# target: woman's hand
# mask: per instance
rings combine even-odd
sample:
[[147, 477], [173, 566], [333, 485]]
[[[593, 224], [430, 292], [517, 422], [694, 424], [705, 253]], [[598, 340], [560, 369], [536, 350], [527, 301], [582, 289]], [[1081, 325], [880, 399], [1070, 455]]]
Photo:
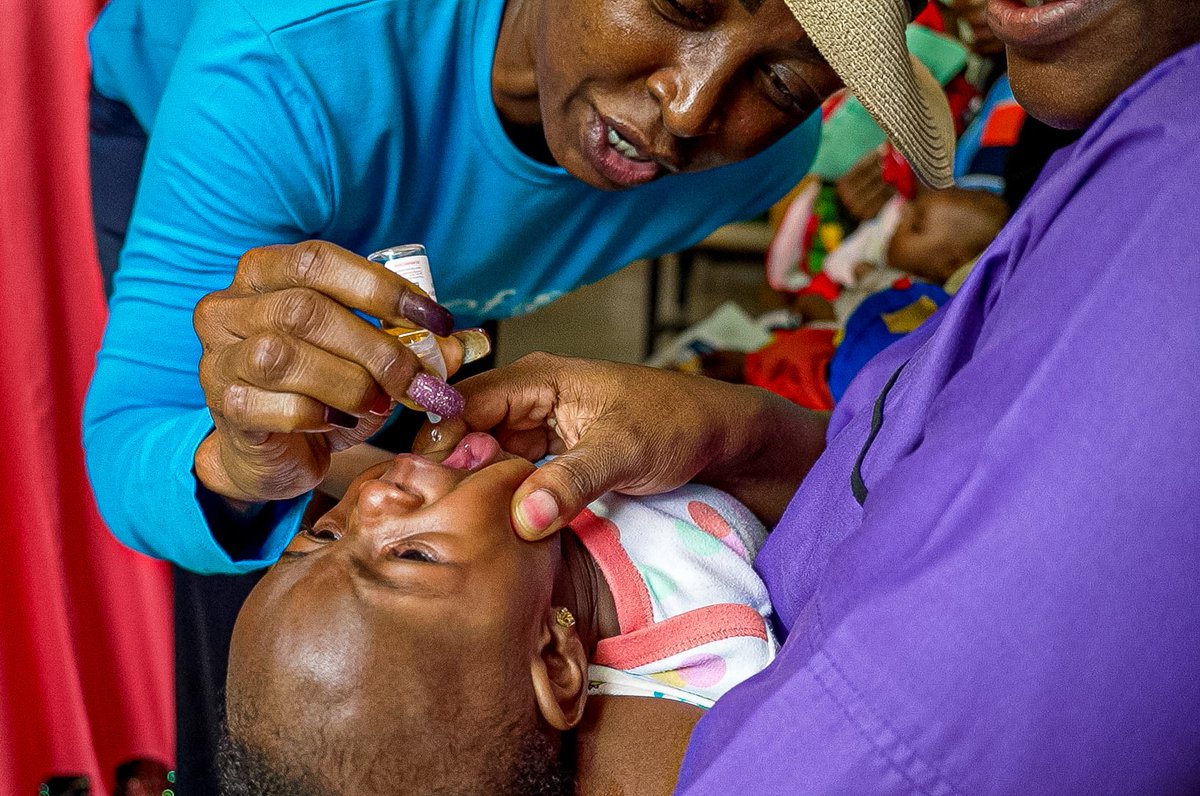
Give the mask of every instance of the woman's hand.
[[[198, 372], [216, 428], [197, 449], [194, 472], [205, 487], [230, 501], [232, 507], [294, 497], [313, 489], [327, 473], [331, 454], [362, 442], [380, 428], [398, 400], [404, 398], [447, 417], [462, 411], [462, 396], [444, 382], [423, 372], [417, 358], [399, 340], [352, 313], [352, 308], [394, 324], [422, 327], [447, 336], [454, 322], [450, 313], [396, 274], [332, 244], [312, 241], [293, 245], [269, 246], [248, 251], [241, 259], [230, 288], [207, 295], [194, 310], [194, 326], [204, 349]], [[463, 346], [451, 338], [440, 340], [448, 367], [455, 371], [463, 359]]]
[[776, 521], [824, 445], [825, 416], [801, 408], [764, 390], [646, 367], [538, 354], [527, 356], [512, 365], [468, 379], [459, 385], [468, 402], [460, 422], [440, 424], [437, 440], [427, 427], [413, 448], [426, 453], [451, 447], [469, 430], [490, 430], [506, 449], [534, 461], [550, 453], [559, 455], [528, 478], [515, 494], [512, 509], [515, 528], [527, 539], [542, 538], [572, 520], [589, 502], [610, 490], [639, 495], [665, 492], [696, 479], [733, 493], [769, 525]]

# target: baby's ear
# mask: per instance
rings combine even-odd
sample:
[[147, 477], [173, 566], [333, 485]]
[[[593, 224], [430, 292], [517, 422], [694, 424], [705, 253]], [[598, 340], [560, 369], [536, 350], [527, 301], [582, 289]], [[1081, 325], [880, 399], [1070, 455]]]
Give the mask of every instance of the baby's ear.
[[574, 627], [574, 620], [566, 609], [551, 607], [539, 631], [538, 650], [531, 663], [532, 684], [541, 714], [554, 729], [564, 732], [573, 728], [582, 720], [588, 685], [588, 661], [586, 651]]

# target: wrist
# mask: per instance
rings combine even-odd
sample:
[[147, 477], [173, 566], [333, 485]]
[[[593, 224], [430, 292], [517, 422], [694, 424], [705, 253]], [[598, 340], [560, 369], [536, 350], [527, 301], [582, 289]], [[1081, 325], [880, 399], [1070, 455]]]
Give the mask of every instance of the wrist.
[[265, 540], [270, 534], [278, 518], [280, 504], [262, 499], [254, 499], [237, 487], [224, 468], [221, 457], [221, 440], [214, 431], [198, 447], [194, 459], [194, 473], [197, 480], [196, 499], [213, 538], [235, 561], [257, 558]]
[[734, 393], [726, 398], [722, 407], [724, 422], [719, 425], [723, 432], [717, 446], [718, 453], [696, 479], [730, 493], [746, 505], [769, 527], [777, 522], [809, 470], [824, 449], [828, 414], [806, 409], [761, 388], [746, 386], [730, 386]]

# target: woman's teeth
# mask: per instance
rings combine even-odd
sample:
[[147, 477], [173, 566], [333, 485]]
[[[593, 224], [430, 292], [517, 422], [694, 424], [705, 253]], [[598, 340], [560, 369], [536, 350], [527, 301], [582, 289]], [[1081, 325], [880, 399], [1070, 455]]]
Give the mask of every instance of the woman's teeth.
[[608, 143], [619, 153], [630, 160], [645, 161], [648, 159], [641, 156], [636, 148], [620, 136], [620, 134], [609, 126], [607, 136]]

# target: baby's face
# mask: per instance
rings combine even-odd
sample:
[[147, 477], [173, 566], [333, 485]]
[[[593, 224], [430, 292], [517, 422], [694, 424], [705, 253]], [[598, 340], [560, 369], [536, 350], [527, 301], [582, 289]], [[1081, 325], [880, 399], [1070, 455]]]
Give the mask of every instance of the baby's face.
[[251, 594], [237, 621], [230, 655], [230, 693], [253, 701], [261, 727], [319, 727], [331, 737], [370, 729], [386, 737], [390, 723], [411, 727], [472, 713], [516, 682], [528, 686], [529, 659], [537, 653], [537, 630], [544, 620], [561, 557], [558, 541], [522, 542], [510, 525], [509, 508], [515, 489], [534, 470], [530, 462], [501, 452], [490, 436], [470, 434], [442, 464], [409, 453], [363, 472], [336, 507], [297, 536]]
[[962, 265], [980, 254], [1003, 224], [1005, 211], [999, 199], [980, 192], [951, 188], [946, 190], [925, 192], [905, 206], [896, 230], [889, 244], [887, 258], [889, 266], [941, 285]]

